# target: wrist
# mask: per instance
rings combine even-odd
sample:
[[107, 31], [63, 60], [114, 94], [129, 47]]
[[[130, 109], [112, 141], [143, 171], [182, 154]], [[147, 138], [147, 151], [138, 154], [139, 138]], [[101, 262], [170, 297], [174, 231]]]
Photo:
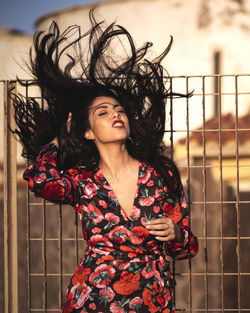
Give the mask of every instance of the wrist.
[[184, 234], [181, 229], [179, 225], [177, 224], [175, 224], [175, 232], [176, 236], [175, 239], [177, 243], [181, 244], [183, 243], [185, 238], [184, 239]]

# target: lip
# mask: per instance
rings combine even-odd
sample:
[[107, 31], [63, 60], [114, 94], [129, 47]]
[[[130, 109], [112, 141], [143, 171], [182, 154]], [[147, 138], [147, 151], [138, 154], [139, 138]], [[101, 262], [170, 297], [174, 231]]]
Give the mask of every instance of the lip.
[[[125, 125], [123, 121], [121, 120], [115, 120], [112, 125], [112, 127], [119, 128], [124, 128]], [[118, 124], [117, 126], [115, 125]]]

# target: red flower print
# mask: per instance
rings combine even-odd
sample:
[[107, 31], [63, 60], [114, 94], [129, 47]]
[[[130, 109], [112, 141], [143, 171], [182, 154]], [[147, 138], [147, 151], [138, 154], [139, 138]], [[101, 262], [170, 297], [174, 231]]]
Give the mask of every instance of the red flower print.
[[155, 306], [152, 298], [152, 292], [149, 290], [148, 289], [144, 289], [143, 294], [143, 300], [145, 305], [149, 306], [149, 312], [154, 313], [159, 312], [158, 308]]
[[73, 176], [77, 175], [78, 173], [79, 175], [79, 170], [75, 168], [71, 168], [67, 170], [67, 173]]
[[127, 220], [128, 219], [126, 214], [125, 213], [125, 212], [121, 207], [120, 212], [120, 213], [125, 220]]
[[[41, 197], [52, 200], [55, 199], [64, 198], [64, 194], [65, 190], [55, 181], [50, 181], [52, 182], [47, 183], [41, 191]], [[70, 188], [69, 185], [68, 188]]]
[[126, 252], [134, 252], [134, 249], [131, 248], [125, 245], [121, 245], [123, 246], [120, 246], [120, 250]]
[[112, 199], [116, 199], [115, 193], [113, 191], [109, 191], [111, 192], [108, 192], [108, 197]]
[[100, 206], [101, 206], [106, 209], [107, 207], [107, 203], [103, 200], [99, 200], [99, 202], [98, 202]]
[[87, 233], [83, 227], [82, 226], [82, 231], [84, 239], [87, 240], [88, 238], [88, 237]]
[[154, 194], [155, 198], [159, 198], [160, 196], [159, 190], [157, 188], [155, 191], [155, 196]]
[[159, 206], [155, 206], [154, 205], [153, 210], [155, 213], [159, 213], [160, 209], [160, 207]]
[[147, 186], [153, 186], [153, 184], [154, 184], [152, 180], [150, 180], [147, 184]]
[[102, 221], [103, 219], [103, 215], [100, 210], [91, 203], [87, 206], [89, 207], [85, 207], [85, 211], [88, 215], [88, 216], [94, 223], [98, 223]]
[[114, 290], [119, 294], [125, 295], [129, 295], [136, 291], [139, 287], [139, 285], [140, 273], [136, 273], [134, 276], [133, 273], [127, 272], [123, 272], [122, 274], [121, 272], [120, 280], [115, 282], [113, 286]]
[[113, 262], [114, 266], [118, 267], [120, 271], [121, 270], [122, 271], [127, 269], [131, 264], [130, 262], [125, 262], [121, 260], [116, 260]]
[[98, 288], [104, 288], [108, 286], [111, 282], [111, 280], [114, 276], [115, 274], [115, 270], [113, 266], [111, 265], [102, 264], [97, 267], [96, 267], [94, 272], [89, 276], [89, 280], [92, 284]]
[[183, 226], [185, 227], [189, 227], [189, 219], [188, 218], [184, 218], [182, 221]]
[[[198, 251], [199, 250], [198, 241], [196, 237], [191, 237], [189, 241], [190, 249], [191, 256], [192, 255], [194, 256]], [[186, 232], [187, 234], [187, 231]]]
[[101, 229], [97, 227], [95, 227], [92, 229], [92, 233], [96, 234], [94, 233], [100, 233], [101, 231]]
[[133, 206], [131, 213], [131, 217], [135, 218], [139, 218], [141, 213], [140, 209], [136, 208], [138, 207]]
[[45, 173], [41, 173], [39, 176], [35, 176], [34, 178], [34, 182], [39, 183], [44, 182], [42, 181], [46, 180], [47, 176], [46, 177]]
[[139, 177], [138, 184], [146, 184], [150, 178], [151, 177], [151, 173], [153, 169], [152, 167], [148, 166], [147, 165], [146, 170], [143, 174], [145, 175]]
[[74, 276], [73, 274], [72, 281], [73, 285], [77, 285], [78, 284], [83, 285], [87, 279], [89, 274], [90, 274], [91, 270], [90, 268], [85, 268], [82, 266], [78, 266], [76, 270]]
[[144, 198], [143, 198], [139, 200], [139, 204], [143, 206], [150, 206], [155, 200], [156, 199], [152, 196]]
[[181, 207], [186, 208], [187, 208], [187, 202], [185, 198], [185, 196], [184, 196], [181, 202]]
[[172, 219], [174, 223], [178, 223], [182, 217], [182, 215], [180, 211], [180, 207], [179, 203], [174, 206], [173, 205], [166, 202], [163, 207], [163, 209], [166, 213], [168, 217]]
[[95, 310], [96, 308], [96, 307], [95, 303], [90, 303], [89, 306], [90, 309]]
[[96, 265], [97, 263], [98, 265], [106, 261], [113, 261], [114, 259], [115, 258], [111, 255], [103, 255], [104, 256], [100, 256], [102, 257], [100, 258], [96, 261]]
[[83, 188], [84, 197], [89, 198], [93, 198], [91, 197], [94, 197], [92, 196], [97, 194], [98, 187], [90, 180]]
[[148, 225], [147, 224], [150, 220], [150, 219], [143, 217], [141, 219], [141, 224], [144, 226]]
[[[88, 299], [89, 297], [89, 295], [92, 289], [88, 286], [85, 283], [83, 287], [82, 285], [79, 290], [77, 290], [75, 294], [75, 298], [77, 298], [77, 301], [74, 308], [77, 309], [81, 308]], [[79, 291], [81, 293], [78, 295]], [[78, 297], [76, 297], [76, 293], [77, 295]]]
[[129, 307], [132, 309], [136, 309], [135, 310], [140, 307], [143, 302], [143, 300], [141, 298], [137, 297], [133, 298], [129, 303]]
[[160, 294], [156, 295], [156, 299], [157, 301], [160, 305], [161, 306], [163, 307], [165, 304], [164, 295], [163, 297], [162, 293], [158, 293]]
[[116, 224], [120, 222], [120, 218], [116, 215], [115, 215], [112, 213], [106, 213], [105, 215], [105, 219], [111, 223], [112, 224]]
[[149, 236], [149, 231], [145, 228], [141, 226], [137, 226], [132, 228], [132, 231], [128, 231], [128, 235], [131, 242], [135, 245], [140, 245], [145, 239], [145, 238]]
[[29, 179], [28, 184], [30, 190], [33, 190], [34, 186], [34, 180], [33, 179]]
[[136, 235], [137, 237], [141, 238], [145, 239], [144, 238], [149, 236], [149, 230], [147, 228], [140, 226], [135, 226], [137, 227], [133, 227], [132, 230]]
[[69, 293], [68, 293], [66, 297], [66, 301], [62, 309], [62, 313], [66, 313], [71, 312], [74, 308], [75, 303], [74, 298], [74, 296], [72, 292], [71, 292]]
[[114, 291], [109, 287], [107, 288], [101, 289], [99, 293], [100, 296], [104, 298], [106, 302], [111, 302], [113, 299], [115, 295]]
[[121, 244], [125, 242], [127, 238], [127, 234], [128, 230], [123, 226], [118, 226], [116, 227], [110, 231], [109, 236], [110, 239], [115, 241], [116, 244]]
[[124, 309], [123, 309], [120, 301], [115, 301], [117, 302], [112, 303], [110, 307], [110, 311], [113, 313], [125, 313]]
[[60, 180], [60, 176], [58, 172], [59, 171], [57, 171], [53, 168], [52, 167], [49, 171], [49, 172], [54, 178], [58, 180], [59, 178]]
[[142, 275], [147, 279], [152, 277], [154, 276], [158, 276], [158, 277], [160, 276], [158, 272], [156, 270], [156, 266], [155, 262], [147, 262], [146, 265], [147, 263], [146, 267], [144, 267], [142, 271]]
[[102, 247], [106, 246], [107, 247], [111, 247], [109, 248], [113, 247], [113, 245], [111, 241], [106, 237], [105, 237], [100, 234], [96, 234], [96, 235], [91, 236], [89, 240], [89, 243], [93, 246], [98, 246]]

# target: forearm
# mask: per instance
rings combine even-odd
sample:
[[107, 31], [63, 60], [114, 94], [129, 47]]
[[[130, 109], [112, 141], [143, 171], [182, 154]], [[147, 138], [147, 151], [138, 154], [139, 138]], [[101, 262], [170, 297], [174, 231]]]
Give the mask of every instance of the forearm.
[[57, 157], [57, 149], [54, 142], [49, 143], [51, 144], [45, 146], [41, 151], [35, 163], [28, 168], [24, 173], [24, 179], [28, 181], [30, 190], [34, 192], [36, 195], [53, 202], [73, 204], [75, 197], [74, 192], [76, 183], [73, 176], [61, 173], [57, 167], [56, 159]]

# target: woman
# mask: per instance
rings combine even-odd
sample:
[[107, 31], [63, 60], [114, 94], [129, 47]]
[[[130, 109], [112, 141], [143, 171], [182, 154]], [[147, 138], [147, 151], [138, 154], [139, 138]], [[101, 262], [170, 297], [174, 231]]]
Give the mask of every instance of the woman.
[[[157, 58], [149, 62], [145, 57], [152, 43], [147, 43], [137, 50], [130, 35], [123, 27], [112, 24], [105, 28], [102, 23], [96, 23], [92, 10], [89, 17], [93, 28], [82, 36], [78, 27], [72, 26], [61, 34], [56, 24], [52, 24], [48, 34], [40, 32], [35, 35], [35, 58], [31, 57], [31, 69], [37, 85], [41, 88], [45, 103], [42, 107], [32, 98], [24, 98], [20, 96], [15, 98], [15, 116], [18, 127], [15, 131], [23, 145], [23, 155], [35, 162], [24, 172], [24, 177], [29, 183], [29, 187], [35, 194], [53, 202], [71, 204], [77, 211], [81, 220], [84, 238], [87, 242], [86, 252], [69, 283], [65, 301], [62, 312], [131, 312], [175, 312], [173, 301], [173, 278], [170, 272], [168, 256], [178, 259], [189, 258], [198, 252], [198, 244], [189, 227], [189, 213], [178, 171], [173, 162], [164, 155], [165, 103], [168, 97], [183, 96], [169, 92], [167, 85], [167, 77], [160, 63], [169, 51], [172, 40], [164, 52]], [[130, 51], [125, 58], [116, 58], [114, 52], [117, 45], [112, 42], [118, 38], [123, 43], [127, 41]], [[89, 39], [88, 55], [81, 49], [80, 40]], [[58, 64], [63, 60], [65, 65], [63, 70]], [[65, 54], [70, 59], [65, 62]], [[72, 52], [77, 52], [73, 59]]]

